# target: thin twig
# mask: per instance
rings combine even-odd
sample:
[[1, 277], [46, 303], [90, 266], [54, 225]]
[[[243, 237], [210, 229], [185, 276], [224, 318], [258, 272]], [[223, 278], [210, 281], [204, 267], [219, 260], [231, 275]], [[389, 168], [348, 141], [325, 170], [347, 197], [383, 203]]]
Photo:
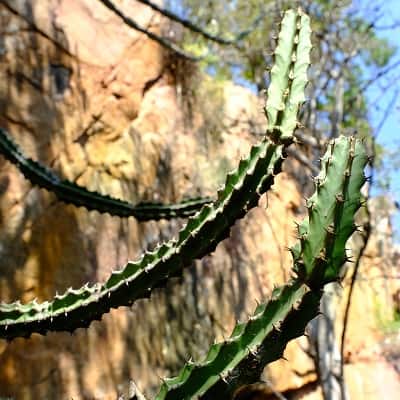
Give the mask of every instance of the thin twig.
[[392, 24], [388, 25], [376, 25], [374, 26], [375, 30], [391, 30], [396, 29], [400, 27], [400, 21], [397, 21]]
[[[371, 85], [381, 78], [388, 74], [391, 71], [399, 66], [400, 66], [400, 60], [397, 60], [396, 62], [390, 65], [384, 69], [380, 71], [373, 77], [367, 80], [361, 87], [358, 92], [362, 93]], [[353, 96], [349, 101], [349, 102], [354, 101], [356, 96]]]
[[397, 88], [390, 101], [386, 109], [382, 118], [375, 131], [375, 139], [376, 139], [383, 127], [392, 110], [395, 105], [400, 92], [400, 88]]
[[[367, 210], [368, 220], [364, 226], [363, 244], [357, 257], [351, 279], [350, 288], [345, 310], [343, 322], [343, 326], [341, 338], [341, 345], [340, 352], [341, 356], [340, 361], [341, 362], [340, 369], [340, 377], [342, 381], [344, 374], [344, 352], [347, 329], [352, 297], [354, 291], [355, 283], [356, 282], [361, 261], [369, 240], [371, 232], [370, 217], [370, 212], [367, 206], [365, 206]], [[344, 394], [342, 392], [342, 398], [343, 396]]]
[[320, 148], [320, 145], [319, 145], [317, 140], [311, 133], [307, 133], [307, 131], [305, 131], [305, 127], [303, 127], [303, 132], [302, 130], [298, 130], [293, 134], [300, 143], [305, 144], [313, 148]]
[[309, 169], [315, 176], [319, 174], [319, 169], [310, 161], [308, 157], [307, 157], [302, 153], [293, 148], [288, 148], [286, 153], [294, 158]]
[[160, 36], [144, 28], [139, 25], [131, 18], [122, 13], [122, 11], [115, 6], [110, 0], [99, 0], [102, 4], [122, 19], [125, 24], [134, 29], [144, 34], [152, 40], [154, 40], [165, 48], [172, 51], [179, 56], [188, 60], [196, 62], [202, 60], [204, 57], [198, 57], [193, 55], [186, 52], [182, 49], [171, 42]]
[[232, 39], [226, 39], [208, 32], [188, 19], [179, 16], [171, 11], [161, 7], [149, 0], [137, 0], [137, 1], [150, 7], [154, 10], [158, 12], [171, 20], [177, 22], [186, 28], [192, 31], [201, 35], [205, 38], [212, 41], [222, 45], [233, 45], [242, 40], [252, 32], [255, 31], [254, 30], [266, 16], [266, 11], [262, 11], [258, 17], [254, 19], [249, 28], [240, 32]]

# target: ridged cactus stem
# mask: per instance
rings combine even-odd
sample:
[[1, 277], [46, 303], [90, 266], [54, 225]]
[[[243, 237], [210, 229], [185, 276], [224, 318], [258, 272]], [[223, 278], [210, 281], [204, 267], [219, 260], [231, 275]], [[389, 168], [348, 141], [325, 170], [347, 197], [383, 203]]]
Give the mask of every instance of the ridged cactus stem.
[[69, 181], [61, 179], [49, 169], [37, 162], [25, 156], [11, 138], [5, 129], [0, 128], [0, 153], [8, 160], [14, 164], [31, 184], [47, 190], [55, 195], [60, 201], [90, 210], [95, 210], [101, 213], [107, 213], [114, 216], [125, 217], [133, 217], [140, 221], [144, 221], [187, 217], [193, 215], [204, 205], [209, 203], [213, 200], [209, 198], [198, 198], [188, 199], [176, 204], [165, 204], [153, 202], [142, 202], [135, 205], [125, 201], [101, 194], [95, 191], [91, 191], [81, 186]]
[[[296, 124], [286, 124], [280, 129], [280, 121], [276, 120], [268, 128], [267, 137], [273, 131], [282, 133], [282, 142], [276, 134], [272, 142], [267, 138], [251, 148], [248, 158], [241, 160], [237, 169], [228, 175], [224, 188], [219, 191], [215, 202], [204, 206], [197, 214], [189, 219], [186, 225], [179, 233], [178, 238], [162, 245], [152, 252], [146, 252], [139, 261], [127, 263], [121, 270], [114, 271], [105, 283], [92, 286], [86, 285], [76, 290], [71, 289], [51, 302], [38, 303], [34, 301], [27, 304], [16, 303], [0, 305], [0, 337], [10, 339], [20, 336], [28, 337], [34, 332], [44, 334], [48, 331], [73, 330], [80, 327], [86, 327], [94, 320], [98, 319], [112, 308], [131, 305], [138, 298], [149, 297], [153, 288], [163, 286], [166, 280], [178, 274], [195, 260], [213, 251], [219, 242], [227, 237], [230, 229], [237, 219], [242, 218], [249, 209], [257, 205], [260, 196], [272, 186], [275, 177], [281, 170], [285, 147], [290, 143]], [[284, 17], [277, 50], [277, 64], [271, 77], [270, 91], [280, 98], [278, 104], [285, 104], [287, 108], [279, 106], [278, 112], [282, 121], [295, 121], [301, 101], [304, 99], [304, 89], [307, 82], [305, 71], [309, 63], [310, 41], [309, 18], [301, 12], [287, 11]], [[268, 98], [267, 105], [267, 113], [272, 116], [276, 106]], [[288, 126], [293, 127], [290, 133]]]
[[212, 345], [205, 359], [200, 363], [188, 362], [177, 377], [165, 380], [155, 400], [182, 400], [199, 398], [208, 400], [217, 399], [229, 399], [237, 388], [245, 384], [256, 382], [259, 378], [265, 365], [282, 357], [287, 342], [294, 338], [303, 334], [308, 321], [318, 314], [320, 294], [311, 291], [308, 287], [297, 282], [293, 282], [283, 287], [276, 289], [272, 299], [268, 303], [259, 305], [247, 323], [241, 323], [237, 324], [229, 339], [223, 342]]
[[[315, 180], [316, 192], [307, 200], [308, 216], [298, 227], [299, 243], [291, 249], [294, 259], [296, 273], [311, 286], [320, 286], [321, 282], [326, 283], [340, 279], [340, 269], [346, 259], [345, 244], [348, 237], [357, 229], [352, 218], [361, 205], [361, 199], [360, 188], [365, 182], [362, 166], [366, 164], [367, 158], [363, 144], [358, 140], [341, 136], [328, 146], [328, 150], [322, 159], [322, 167], [321, 172]], [[351, 171], [358, 175], [356, 179], [351, 175]]]
[[[322, 161], [322, 170], [316, 182], [316, 191], [309, 201], [317, 206], [308, 205], [309, 215], [300, 225], [300, 240], [295, 250], [293, 271], [298, 276], [283, 287], [274, 290], [271, 300], [267, 303], [259, 305], [247, 323], [238, 323], [229, 339], [221, 343], [212, 345], [205, 359], [198, 363], [188, 362], [176, 378], [165, 380], [155, 400], [228, 399], [242, 385], [256, 382], [267, 364], [280, 358], [288, 342], [304, 333], [307, 323], [319, 313], [319, 303], [324, 285], [329, 282], [340, 278], [340, 268], [345, 260], [345, 244], [353, 231], [354, 215], [360, 204], [360, 189], [365, 181], [364, 170], [367, 160], [365, 150], [361, 142], [353, 138], [340, 137], [331, 143]], [[303, 244], [308, 240], [312, 252]], [[313, 261], [307, 265], [309, 259]]]

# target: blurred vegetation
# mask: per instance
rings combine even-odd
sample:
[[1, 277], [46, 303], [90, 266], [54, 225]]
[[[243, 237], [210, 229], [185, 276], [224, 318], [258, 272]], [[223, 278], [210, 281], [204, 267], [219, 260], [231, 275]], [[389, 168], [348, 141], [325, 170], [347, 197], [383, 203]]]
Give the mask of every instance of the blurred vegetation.
[[[197, 56], [205, 55], [200, 64], [200, 69], [215, 77], [213, 81], [217, 87], [221, 81], [229, 79], [248, 87], [259, 94], [268, 84], [268, 75], [265, 69], [265, 65], [272, 65], [273, 49], [281, 10], [300, 5], [311, 15], [314, 33], [313, 42], [314, 47], [308, 97], [314, 99], [307, 103], [302, 117], [302, 121], [308, 134], [320, 139], [337, 136], [339, 131], [352, 133], [356, 132], [362, 137], [368, 139], [370, 150], [376, 157], [375, 166], [379, 167], [385, 150], [377, 144], [372, 148], [373, 126], [368, 122], [370, 107], [366, 95], [367, 87], [376, 82], [367, 83], [369, 74], [388, 66], [397, 48], [380, 36], [375, 28], [374, 22], [380, 12], [379, 4], [370, 9], [363, 9], [357, 1], [279, 1], [251, 0], [217, 1], [179, 0], [167, 0], [165, 6], [197, 24], [213, 34], [230, 39], [247, 30], [252, 32], [242, 41], [238, 41], [232, 46], [224, 46], [211, 42], [187, 29], [181, 30], [177, 37], [183, 47]], [[212, 102], [215, 97], [209, 96], [210, 82], [207, 91], [195, 90], [197, 99], [205, 96], [208, 103]], [[338, 117], [338, 104], [342, 108]], [[215, 126], [211, 123], [210, 129], [215, 131]], [[216, 98], [218, 107], [220, 99]], [[265, 14], [265, 18], [257, 18]], [[209, 105], [210, 109], [217, 109]]]

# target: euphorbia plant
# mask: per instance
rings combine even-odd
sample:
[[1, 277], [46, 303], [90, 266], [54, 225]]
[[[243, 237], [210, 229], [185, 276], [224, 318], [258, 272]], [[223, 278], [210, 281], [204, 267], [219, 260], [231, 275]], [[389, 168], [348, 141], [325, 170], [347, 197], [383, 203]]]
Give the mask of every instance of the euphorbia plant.
[[[160, 245], [153, 251], [146, 252], [139, 260], [129, 262], [120, 270], [113, 271], [105, 283], [87, 284], [78, 289], [70, 289], [62, 295], [57, 295], [52, 301], [42, 302], [0, 304], [0, 337], [10, 340], [18, 336], [28, 337], [33, 333], [45, 334], [49, 331], [73, 331], [78, 328], [87, 328], [93, 320], [98, 320], [112, 308], [131, 305], [135, 300], [149, 296], [154, 288], [163, 286], [168, 279], [181, 273], [183, 268], [214, 250], [218, 243], [227, 237], [233, 224], [257, 204], [260, 196], [271, 188], [286, 156], [286, 148], [293, 143], [293, 134], [298, 124], [297, 114], [304, 97], [311, 46], [309, 17], [302, 12], [289, 10], [284, 15], [281, 25], [265, 110], [268, 121], [267, 132], [261, 142], [253, 146], [248, 157], [240, 161], [236, 170], [227, 175], [225, 186], [218, 192], [215, 200], [199, 199], [179, 205], [171, 212], [169, 206], [147, 205], [148, 218], [179, 216], [179, 210], [184, 210], [181, 216], [193, 213], [197, 207], [203, 207], [191, 217], [176, 238]], [[307, 323], [318, 314], [319, 302], [325, 284], [339, 279], [341, 266], [346, 261], [345, 244], [355, 228], [354, 215], [361, 204], [360, 189], [365, 180], [363, 172], [367, 159], [363, 145], [355, 138], [340, 137], [330, 143], [321, 164], [321, 173], [315, 180], [315, 194], [307, 200], [308, 215], [298, 227], [299, 241], [292, 249], [294, 277], [285, 285], [274, 290], [270, 301], [259, 305], [247, 322], [237, 325], [229, 339], [211, 347], [205, 359], [197, 363], [191, 362], [185, 365], [178, 377], [165, 380], [155, 400], [230, 398], [240, 386], [257, 381], [266, 364], [279, 358], [290, 340], [303, 334]], [[122, 209], [130, 209], [123, 202], [92, 192], [65, 181], [58, 180], [46, 169], [23, 156], [4, 131], [0, 134], [0, 148], [9, 160], [17, 164], [27, 178], [53, 192], [63, 201], [123, 216]]]

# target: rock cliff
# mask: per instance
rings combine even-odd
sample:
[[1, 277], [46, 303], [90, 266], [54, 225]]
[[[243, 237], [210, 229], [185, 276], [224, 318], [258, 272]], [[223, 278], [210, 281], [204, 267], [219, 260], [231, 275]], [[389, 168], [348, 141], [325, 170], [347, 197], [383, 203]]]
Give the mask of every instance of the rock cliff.
[[[262, 106], [248, 90], [228, 83], [218, 90], [219, 112], [227, 129], [207, 133], [207, 113], [194, 103], [193, 117], [189, 124], [178, 75], [171, 59], [159, 45], [126, 26], [99, 2], [85, 0], [1, 1], [0, 7], [0, 125], [8, 129], [27, 155], [49, 166], [61, 176], [92, 189], [135, 203], [144, 200], [177, 201], [185, 197], [214, 194], [229, 169], [246, 153], [254, 139], [254, 132], [247, 120], [263, 123]], [[219, 245], [214, 254], [189, 267], [182, 277], [156, 293], [149, 301], [140, 301], [131, 309], [122, 308], [111, 312], [87, 330], [79, 330], [73, 335], [59, 333], [0, 343], [0, 395], [18, 399], [114, 399], [127, 393], [131, 379], [151, 393], [158, 385], [159, 377], [174, 374], [189, 356], [200, 357], [214, 339], [228, 335], [236, 319], [244, 318], [255, 306], [257, 299], [268, 297], [273, 285], [287, 278], [290, 260], [286, 247], [294, 240], [294, 220], [301, 218], [302, 198], [295, 181], [284, 173], [262, 204], [233, 228], [230, 238]], [[142, 251], [174, 235], [182, 224], [181, 220], [140, 223], [131, 218], [126, 220], [59, 203], [49, 193], [32, 187], [11, 164], [0, 159], [0, 297], [3, 301], [47, 299], [71, 286], [78, 287], [87, 282], [104, 281], [112, 269], [138, 257]], [[382, 337], [374, 321], [376, 301], [384, 308], [391, 304], [392, 284], [386, 288], [386, 297], [374, 293], [384, 282], [372, 283], [368, 280], [364, 289], [362, 280], [357, 290], [350, 320], [346, 373], [351, 381], [358, 380], [360, 384], [349, 386], [354, 399], [376, 398], [381, 382], [373, 385], [366, 365], [379, 359], [379, 368], [391, 368], [376, 345]], [[304, 338], [289, 347], [287, 354], [292, 363], [277, 363], [266, 374], [277, 390], [284, 391], [307, 387], [307, 398], [320, 398], [315, 385], [316, 376], [312, 361], [301, 349], [307, 342]], [[163, 20], [140, 3], [120, 1], [118, 6], [149, 30], [160, 31]], [[364, 277], [382, 273], [381, 263], [389, 250], [379, 253], [377, 242], [371, 241]], [[363, 388], [367, 383], [374, 396], [367, 397]], [[393, 372], [393, 391], [400, 384]]]

